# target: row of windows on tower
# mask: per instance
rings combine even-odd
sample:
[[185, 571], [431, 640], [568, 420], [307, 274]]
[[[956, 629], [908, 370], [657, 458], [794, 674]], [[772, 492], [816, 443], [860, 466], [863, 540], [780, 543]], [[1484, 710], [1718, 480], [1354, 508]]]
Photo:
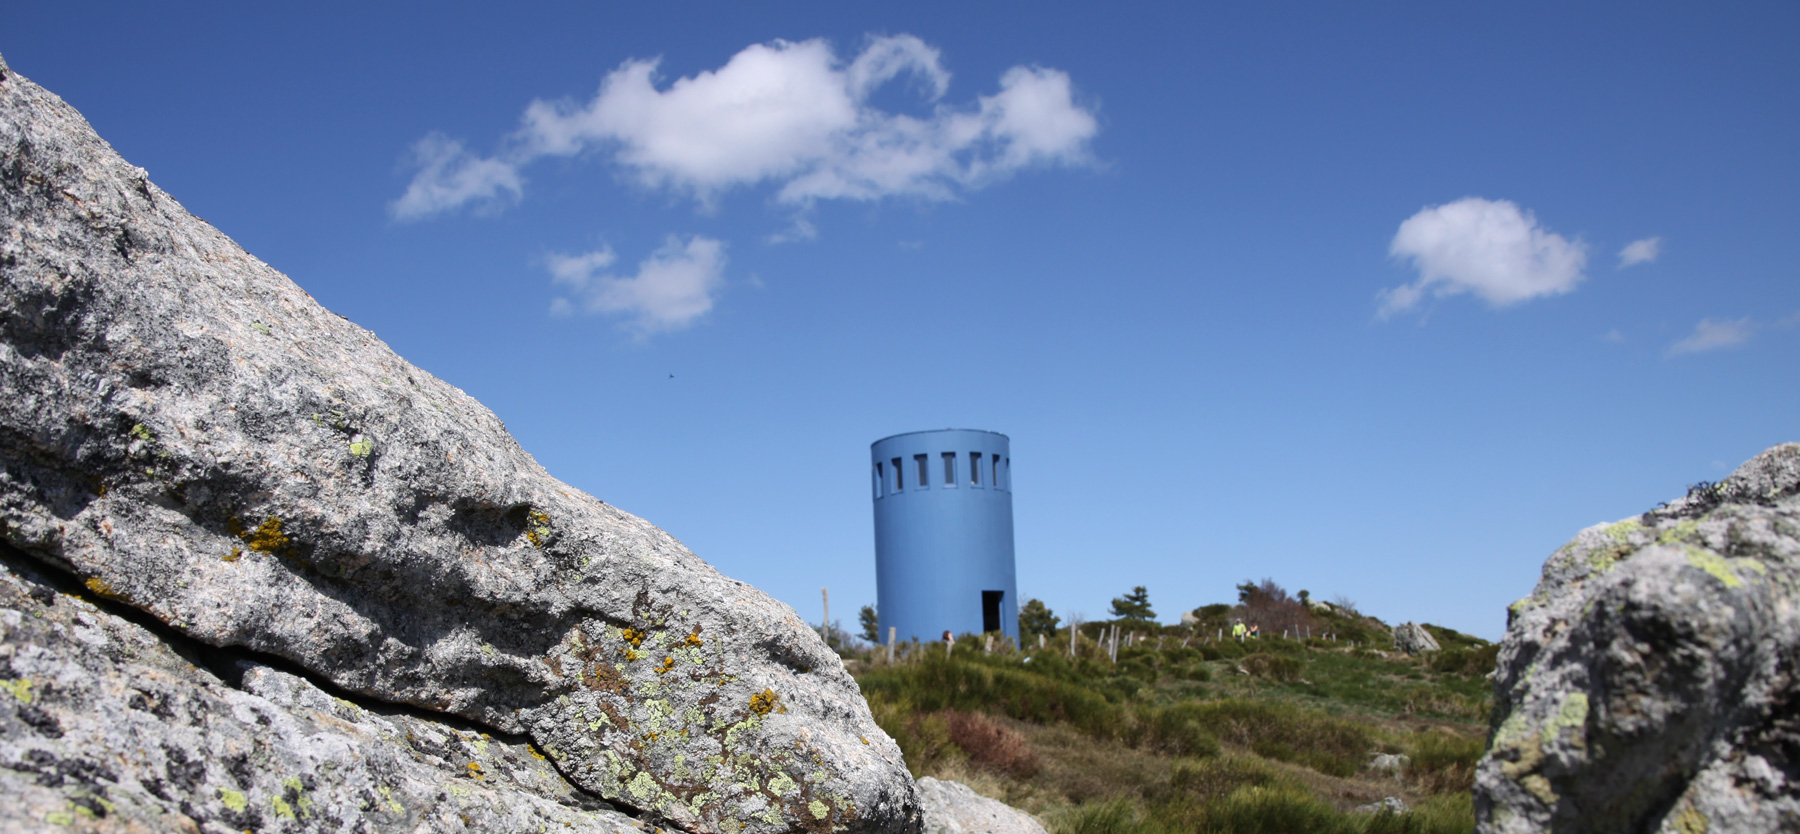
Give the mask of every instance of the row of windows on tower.
[[934, 467], [931, 454], [914, 454], [910, 463], [901, 457], [874, 463], [874, 498], [913, 490], [928, 489], [934, 486], [933, 469], [941, 469], [941, 479], [934, 484], [941, 488], [956, 488], [962, 481], [959, 477], [959, 468], [966, 477], [966, 485], [975, 488], [989, 487], [1004, 491], [1009, 489], [1010, 475], [1010, 459], [994, 454], [985, 456], [980, 452], [968, 452], [966, 459], [953, 452], [942, 452], [937, 457], [940, 465]]

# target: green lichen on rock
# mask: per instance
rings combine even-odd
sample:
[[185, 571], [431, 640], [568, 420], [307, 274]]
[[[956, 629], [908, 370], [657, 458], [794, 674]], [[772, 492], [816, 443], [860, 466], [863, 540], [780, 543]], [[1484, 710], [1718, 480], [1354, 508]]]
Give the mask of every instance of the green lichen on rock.
[[1743, 583], [1733, 570], [1730, 561], [1717, 554], [1699, 547], [1687, 546], [1683, 550], [1689, 564], [1704, 571], [1720, 581], [1728, 588], [1740, 588]]
[[247, 808], [248, 802], [244, 793], [232, 789], [222, 787], [218, 789], [220, 802], [232, 811], [241, 813]]
[[25, 678], [17, 679], [0, 679], [0, 688], [12, 694], [14, 698], [23, 704], [29, 704], [33, 701], [32, 686], [32, 681]]

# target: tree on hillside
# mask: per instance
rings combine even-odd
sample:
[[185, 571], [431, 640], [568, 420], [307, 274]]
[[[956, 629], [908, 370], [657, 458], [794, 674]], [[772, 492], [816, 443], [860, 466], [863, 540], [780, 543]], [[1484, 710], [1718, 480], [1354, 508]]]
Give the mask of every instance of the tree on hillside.
[[1040, 600], [1032, 597], [1019, 611], [1019, 628], [1022, 638], [1032, 638], [1039, 634], [1049, 636], [1054, 635], [1061, 620]]
[[1111, 600], [1111, 612], [1114, 618], [1144, 625], [1155, 625], [1156, 616], [1148, 599], [1147, 589], [1143, 586], [1136, 586], [1125, 596]]
[[1243, 618], [1246, 623], [1258, 625], [1265, 635], [1279, 635], [1285, 630], [1297, 631], [1314, 626], [1314, 618], [1304, 604], [1290, 595], [1285, 589], [1270, 578], [1265, 578], [1259, 583], [1247, 580], [1237, 586], [1240, 602], [1237, 615]]
[[873, 644], [880, 645], [879, 624], [876, 606], [871, 604], [862, 606], [859, 612], [859, 623], [861, 627], [861, 635], [863, 639]]

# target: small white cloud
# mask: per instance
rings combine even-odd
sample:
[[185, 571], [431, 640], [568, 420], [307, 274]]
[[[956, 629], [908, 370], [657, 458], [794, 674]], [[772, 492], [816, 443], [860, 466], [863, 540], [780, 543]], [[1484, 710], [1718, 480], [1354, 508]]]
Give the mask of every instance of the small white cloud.
[[[999, 92], [961, 107], [940, 103], [951, 81], [938, 51], [912, 35], [873, 38], [846, 66], [825, 40], [779, 41], [747, 47], [718, 68], [658, 86], [657, 60], [630, 60], [604, 78], [597, 94], [586, 103], [533, 101], [526, 109], [521, 126], [492, 158], [475, 158], [456, 145], [445, 161], [421, 156], [419, 176], [397, 204], [396, 216], [417, 217], [494, 195], [502, 173], [516, 198], [519, 168], [543, 156], [572, 156], [598, 147], [642, 185], [689, 194], [708, 207], [726, 189], [763, 183], [778, 183], [777, 200], [802, 205], [821, 199], [873, 200], [900, 195], [945, 200], [1031, 167], [1083, 164], [1099, 123], [1090, 110], [1076, 103], [1070, 76], [1055, 69], [1019, 66], [1002, 73]], [[913, 79], [929, 112], [919, 116], [884, 111], [869, 104], [874, 91], [903, 77]], [[466, 171], [475, 180], [465, 183], [455, 177]]]
[[1749, 317], [1732, 320], [1717, 320], [1705, 318], [1698, 322], [1693, 332], [1686, 338], [1673, 344], [1666, 350], [1665, 355], [1670, 356], [1721, 349], [1738, 345], [1748, 340], [1754, 332], [1755, 326]]
[[1632, 242], [1619, 251], [1620, 262], [1618, 268], [1623, 269], [1637, 264], [1654, 262], [1661, 253], [1661, 237], [1651, 237]]
[[1571, 241], [1540, 226], [1534, 216], [1509, 201], [1468, 197], [1448, 204], [1426, 207], [1402, 223], [1390, 245], [1390, 256], [1410, 261], [1421, 277], [1415, 282], [1381, 291], [1379, 315], [1383, 318], [1415, 308], [1425, 297], [1474, 293], [1496, 308], [1538, 297], [1569, 293], [1585, 276], [1586, 246], [1579, 241]]
[[412, 161], [419, 169], [405, 193], [389, 205], [390, 216], [402, 221], [413, 220], [470, 203], [490, 208], [500, 208], [510, 201], [515, 201], [522, 195], [522, 181], [514, 165], [494, 159], [478, 158], [468, 152], [461, 143], [438, 133], [432, 133], [415, 143], [411, 151]]
[[1624, 343], [1625, 337], [1621, 331], [1615, 328], [1610, 330], [1602, 337], [1604, 341], [1612, 343]]
[[671, 234], [663, 246], [638, 265], [637, 274], [623, 277], [603, 272], [617, 260], [610, 248], [577, 255], [553, 255], [546, 260], [555, 284], [568, 293], [552, 302], [551, 314], [569, 315], [578, 312], [627, 316], [626, 327], [640, 337], [685, 327], [710, 310], [723, 283], [724, 245], [721, 241], [696, 235], [684, 240]]
[[815, 240], [818, 236], [817, 226], [805, 218], [795, 218], [789, 227], [766, 238], [766, 243], [777, 244]]

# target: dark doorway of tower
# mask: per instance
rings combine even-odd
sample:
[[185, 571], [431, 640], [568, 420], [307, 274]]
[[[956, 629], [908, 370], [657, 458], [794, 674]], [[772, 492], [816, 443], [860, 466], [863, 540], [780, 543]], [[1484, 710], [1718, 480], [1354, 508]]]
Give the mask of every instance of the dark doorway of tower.
[[1001, 631], [1001, 602], [1005, 591], [997, 590], [983, 590], [982, 595], [983, 617], [983, 630], [988, 633]]

